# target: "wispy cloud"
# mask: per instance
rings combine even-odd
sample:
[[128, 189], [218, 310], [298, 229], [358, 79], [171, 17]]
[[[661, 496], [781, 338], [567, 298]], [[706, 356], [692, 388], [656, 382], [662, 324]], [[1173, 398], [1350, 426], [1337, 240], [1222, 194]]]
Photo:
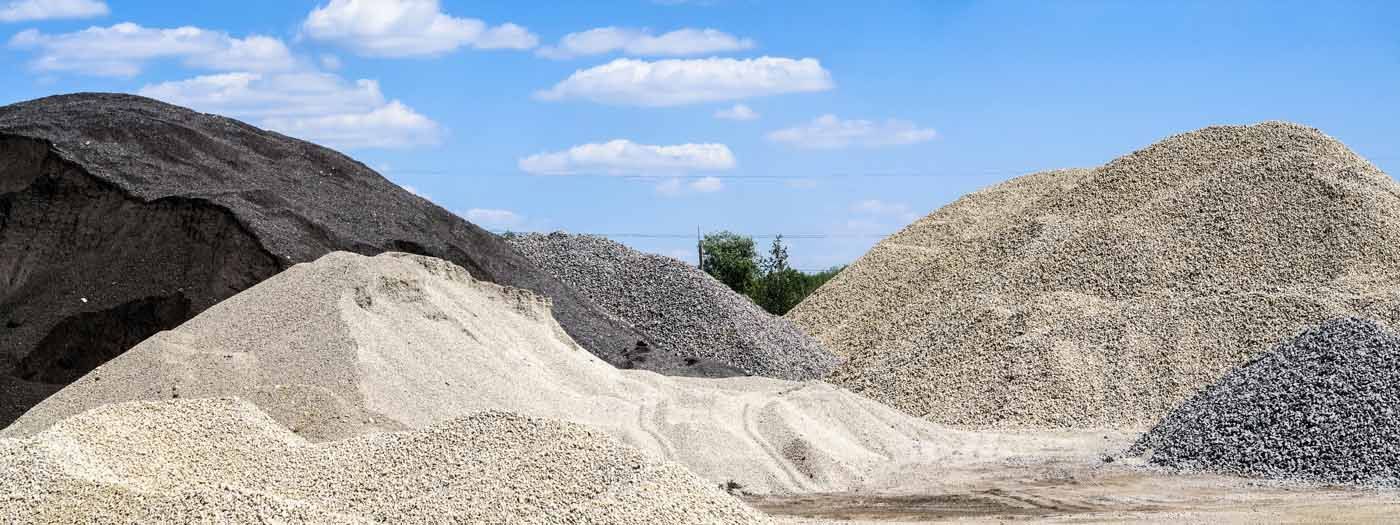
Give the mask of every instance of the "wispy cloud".
[[685, 56], [738, 51], [750, 49], [756, 45], [753, 40], [739, 37], [713, 29], [681, 29], [654, 36], [650, 30], [614, 27], [603, 27], [565, 35], [557, 45], [543, 47], [536, 52], [541, 56], [554, 59], [564, 59], [618, 52], [635, 56]]
[[109, 14], [110, 10], [106, 3], [100, 0], [14, 0], [0, 5], [0, 22], [18, 22], [63, 19], [76, 19], [97, 17]]
[[931, 140], [938, 136], [932, 128], [920, 128], [911, 122], [893, 119], [881, 123], [868, 120], [843, 120], [830, 114], [818, 117], [808, 124], [772, 131], [767, 136], [768, 140], [801, 148], [818, 149], [839, 149], [853, 146], [868, 147], [879, 147], [914, 144]]
[[617, 59], [609, 63], [576, 72], [550, 89], [537, 92], [536, 98], [547, 101], [584, 100], [608, 104], [658, 107], [731, 100], [788, 93], [823, 91], [834, 88], [830, 73], [814, 58], [796, 59], [766, 56], [752, 59], [717, 58], [646, 61], [631, 59]]
[[737, 104], [731, 107], [719, 110], [714, 113], [714, 117], [721, 119], [742, 121], [746, 121], [758, 119], [761, 115], [745, 104]]
[[904, 223], [908, 223], [918, 219], [920, 215], [912, 211], [909, 205], [903, 203], [882, 201], [878, 199], [866, 199], [854, 203], [851, 208], [856, 213], [871, 217], [892, 217]]
[[463, 218], [484, 228], [491, 229], [502, 229], [517, 228], [523, 225], [525, 221], [525, 216], [514, 211], [502, 209], [472, 208], [462, 214]]
[[708, 143], [704, 144], [656, 145], [638, 144], [626, 139], [617, 139], [603, 143], [592, 143], [575, 146], [563, 151], [540, 153], [519, 159], [518, 165], [521, 170], [531, 174], [564, 175], [587, 173], [617, 175], [668, 175], [694, 171], [728, 170], [735, 166], [735, 157], [725, 144]]

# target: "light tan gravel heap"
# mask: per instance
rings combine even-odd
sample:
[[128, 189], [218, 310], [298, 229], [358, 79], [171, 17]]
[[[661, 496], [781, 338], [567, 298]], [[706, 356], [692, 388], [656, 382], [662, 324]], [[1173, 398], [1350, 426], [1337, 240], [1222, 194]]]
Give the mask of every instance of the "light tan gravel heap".
[[937, 477], [949, 463], [1007, 456], [1006, 436], [966, 434], [923, 421], [819, 381], [802, 383], [755, 377], [721, 379], [675, 378], [644, 371], [616, 369], [577, 346], [555, 323], [547, 301], [532, 293], [473, 280], [463, 269], [441, 260], [399, 253], [371, 257], [335, 252], [315, 262], [298, 265], [210, 309], [175, 330], [161, 333], [100, 367], [26, 413], [0, 437], [30, 436], [74, 414], [105, 404], [124, 401], [237, 396], [254, 403], [276, 421], [313, 441], [335, 440], [385, 430], [417, 429], [477, 411], [497, 410], [592, 425], [642, 450], [652, 458], [677, 461], [716, 485], [733, 481], [753, 493], [815, 493], [894, 485], [916, 476]]
[[767, 520], [732, 496], [674, 464], [660, 464], [605, 434], [576, 425], [498, 413], [481, 413], [408, 432], [384, 433], [313, 445], [240, 399], [206, 399], [111, 404], [62, 421], [31, 438], [0, 440], [0, 502], [5, 523], [521, 523], [763, 523]]
[[829, 349], [850, 359], [827, 379], [918, 416], [945, 423], [1008, 426], [1145, 426], [1228, 369], [1305, 327], [1333, 317], [1353, 315], [1395, 323], [1400, 311], [1400, 185], [1339, 142], [1312, 128], [1270, 121], [1258, 125], [1212, 127], [1175, 136], [1091, 170], [1063, 170], [1025, 176], [964, 197], [886, 239], [788, 314]]

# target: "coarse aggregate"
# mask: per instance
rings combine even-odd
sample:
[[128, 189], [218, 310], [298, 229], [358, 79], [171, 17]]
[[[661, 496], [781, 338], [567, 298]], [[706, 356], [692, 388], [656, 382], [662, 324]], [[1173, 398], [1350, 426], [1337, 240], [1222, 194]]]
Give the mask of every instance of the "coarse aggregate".
[[1222, 378], [1176, 408], [1132, 446], [1132, 454], [1145, 455], [1150, 463], [1168, 467], [1274, 479], [1400, 487], [1400, 346], [1400, 336], [1370, 320], [1342, 317], [1312, 328], [1228, 372]]
[[30, 438], [0, 440], [0, 521], [11, 523], [438, 523], [757, 524], [768, 520], [716, 486], [695, 476], [676, 464], [658, 462], [603, 433], [578, 425], [497, 412], [471, 414], [412, 431], [382, 433], [323, 443], [309, 443], [245, 401], [233, 397], [130, 402], [107, 405], [73, 416]]
[[918, 416], [945, 423], [996, 427], [1147, 428], [1200, 388], [1287, 336], [1333, 317], [1358, 316], [1395, 324], [1400, 310], [1400, 185], [1340, 142], [1313, 128], [1282, 122], [1210, 127], [1170, 137], [1094, 169], [1059, 170], [1024, 176], [963, 197], [890, 236], [788, 314], [830, 350], [848, 359], [827, 380]]
[[509, 239], [510, 244], [526, 258], [646, 336], [683, 357], [704, 359], [732, 366], [753, 375], [792, 380], [820, 379], [840, 362], [791, 321], [769, 313], [699, 269], [670, 257], [640, 252], [605, 237], [558, 232], [547, 234], [525, 234]]

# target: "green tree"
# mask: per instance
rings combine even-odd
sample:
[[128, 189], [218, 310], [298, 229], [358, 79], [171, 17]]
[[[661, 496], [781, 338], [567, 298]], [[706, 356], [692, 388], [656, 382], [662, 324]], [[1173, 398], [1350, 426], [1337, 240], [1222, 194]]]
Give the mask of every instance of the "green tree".
[[750, 289], [748, 295], [758, 306], [775, 315], [783, 315], [797, 305], [806, 295], [806, 275], [788, 266], [788, 251], [782, 240], [782, 236], [778, 235], [771, 245], [768, 256], [761, 261], [762, 274]]
[[756, 252], [753, 238], [725, 231], [708, 235], [701, 239], [705, 257], [701, 264], [702, 269], [740, 294], [745, 296], [769, 313], [776, 315], [784, 315], [809, 295], [840, 272], [845, 267], [834, 267], [826, 271], [813, 274], [806, 274], [790, 267], [788, 252], [781, 235], [777, 236], [770, 246], [767, 256], [761, 258]]
[[740, 294], [747, 294], [759, 274], [753, 238], [725, 231], [705, 235], [701, 242], [703, 254], [701, 269]]

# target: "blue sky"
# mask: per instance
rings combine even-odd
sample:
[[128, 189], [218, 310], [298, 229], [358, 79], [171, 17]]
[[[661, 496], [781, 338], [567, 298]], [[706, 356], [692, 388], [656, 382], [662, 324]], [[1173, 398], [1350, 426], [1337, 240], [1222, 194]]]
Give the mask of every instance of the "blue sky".
[[673, 238], [618, 238], [641, 249], [692, 258], [695, 228], [759, 234], [821, 234], [789, 241], [796, 266], [809, 269], [850, 262], [885, 234], [969, 191], [1041, 169], [1096, 165], [1166, 136], [1204, 126], [1281, 119], [1312, 125], [1340, 139], [1394, 175], [1400, 168], [1400, 2], [958, 2], [608, 1], [586, 2], [331, 1], [147, 2], [116, 0], [0, 0], [0, 66], [9, 72], [0, 88], [0, 104], [74, 91], [118, 91], [148, 94], [337, 147], [442, 205], [493, 229], [656, 234]]

